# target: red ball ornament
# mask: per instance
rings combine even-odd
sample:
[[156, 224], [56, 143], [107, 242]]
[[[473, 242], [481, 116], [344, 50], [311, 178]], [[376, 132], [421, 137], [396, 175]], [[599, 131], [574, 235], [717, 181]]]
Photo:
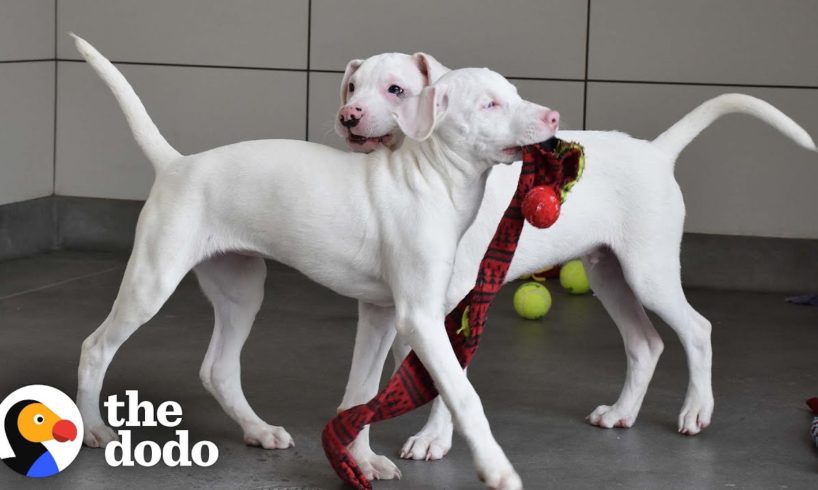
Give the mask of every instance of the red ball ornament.
[[532, 225], [538, 228], [547, 228], [553, 225], [559, 217], [561, 204], [559, 196], [553, 188], [548, 186], [536, 186], [531, 189], [524, 198], [522, 204], [522, 213], [526, 220]]

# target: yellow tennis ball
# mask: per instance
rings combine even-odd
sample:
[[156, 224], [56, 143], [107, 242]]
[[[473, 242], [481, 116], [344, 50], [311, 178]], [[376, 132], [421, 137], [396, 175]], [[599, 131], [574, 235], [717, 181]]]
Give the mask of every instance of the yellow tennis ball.
[[565, 290], [571, 294], [582, 294], [586, 293], [591, 289], [581, 260], [572, 260], [563, 265], [560, 271], [560, 284]]
[[518, 287], [513, 296], [513, 304], [516, 311], [523, 319], [535, 320], [541, 318], [547, 314], [551, 306], [552, 302], [551, 296], [547, 288], [542, 284], [535, 282], [527, 282]]

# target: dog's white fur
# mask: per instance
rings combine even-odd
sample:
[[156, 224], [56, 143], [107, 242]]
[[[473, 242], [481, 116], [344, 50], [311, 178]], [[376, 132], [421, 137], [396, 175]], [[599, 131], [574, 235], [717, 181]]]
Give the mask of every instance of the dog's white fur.
[[[664, 344], [645, 313], [645, 307], [655, 312], [678, 333], [688, 358], [690, 381], [678, 421], [678, 431], [693, 436], [709, 425], [714, 405], [711, 383], [711, 363], [710, 322], [693, 309], [686, 300], [681, 286], [679, 255], [685, 211], [682, 195], [673, 175], [676, 156], [705, 128], [722, 115], [741, 112], [761, 119], [807, 149], [816, 150], [811, 137], [791, 119], [764, 101], [746, 95], [728, 94], [706, 101], [650, 143], [618, 132], [584, 131], [559, 131], [558, 137], [584, 145], [586, 152], [586, 168], [581, 181], [574, 187], [555, 226], [541, 231], [527, 226], [508, 274], [509, 280], [581, 256], [594, 291], [616, 324], [624, 340], [627, 362], [625, 385], [616, 403], [596, 407], [587, 418], [591, 424], [601, 427], [630, 427], [635, 421]], [[349, 63], [342, 83], [355, 83], [354, 97], [341, 90], [341, 111], [350, 104], [367, 108], [359, 124], [370, 129], [371, 142], [377, 142], [380, 135], [391, 134], [391, 144], [400, 142], [399, 128], [378, 115], [395, 104], [394, 97], [386, 91], [386, 84], [399, 83], [406, 97], [419, 92], [424, 87], [423, 65], [434, 66], [436, 77], [447, 71], [440, 63], [418, 62], [417, 55], [387, 54]], [[490, 174], [484, 199], [476, 220], [463, 237], [457, 253], [454, 274], [446, 302], [450, 307], [472, 287], [478, 262], [511, 195], [520, 164], [494, 168]], [[380, 338], [359, 338], [343, 406], [364, 400], [379, 378], [370, 370], [381, 367], [369, 345], [379, 345], [391, 338], [390, 315], [381, 311], [379, 319], [361, 310], [359, 333], [369, 331]], [[413, 459], [440, 459], [450, 449], [452, 436], [451, 416], [438, 398], [426, 425], [403, 446], [401, 457]], [[409, 349], [397, 341], [393, 350], [396, 361], [402, 359]], [[359, 145], [347, 140], [353, 152], [379, 147], [377, 144]], [[348, 129], [336, 125], [339, 136], [349, 138]]]
[[[521, 481], [492, 435], [478, 397], [456, 360], [443, 328], [447, 293], [459, 240], [476, 215], [491, 165], [514, 162], [521, 146], [552, 137], [556, 130], [556, 112], [521, 99], [513, 85], [489, 69], [452, 70], [414, 97], [408, 98], [393, 111], [396, 123], [408, 137], [395, 152], [349, 153], [303, 141], [265, 140], [238, 143], [187, 156], [180, 155], [161, 136], [129, 84], [117, 69], [88, 43], [75, 36], [77, 48], [116, 96], [137, 140], [155, 167], [156, 178], [139, 218], [134, 247], [112, 310], [102, 325], [83, 342], [79, 371], [78, 403], [86, 426], [84, 441], [96, 447], [116, 438], [99, 415], [99, 399], [104, 373], [120, 345], [156, 313], [188, 271], [194, 269], [216, 312], [215, 330], [201, 370], [201, 379], [228, 414], [243, 427], [246, 442], [268, 448], [291, 446], [292, 439], [283, 428], [268, 425], [253, 412], [241, 391], [239, 355], [263, 296], [264, 256], [294, 267], [316, 281], [361, 302], [361, 316], [378, 328], [389, 325], [387, 335], [374, 335], [364, 321], [358, 344], [377, 338], [366, 374], [375, 380], [396, 330], [427, 367], [472, 451], [479, 476], [492, 488], [521, 489]], [[391, 478], [400, 475], [393, 464], [357, 443], [352, 448], [369, 477]], [[377, 389], [376, 380], [360, 395], [369, 399]]]

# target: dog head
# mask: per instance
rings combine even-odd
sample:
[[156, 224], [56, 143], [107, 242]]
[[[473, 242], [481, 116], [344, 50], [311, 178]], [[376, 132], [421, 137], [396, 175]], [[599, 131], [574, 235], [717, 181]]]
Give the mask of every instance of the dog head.
[[399, 131], [390, 113], [407, 98], [420, 94], [424, 87], [428, 86], [450, 70], [425, 53], [410, 55], [399, 53], [387, 53], [374, 56], [364, 60], [352, 60], [347, 65], [341, 85], [340, 94], [340, 106], [335, 123], [335, 130], [338, 135], [345, 138], [350, 149], [359, 152], [369, 152], [382, 147], [397, 148], [403, 140], [403, 134]]
[[516, 87], [499, 74], [485, 68], [467, 68], [448, 72], [433, 84], [423, 89], [419, 95], [407, 98], [392, 111], [394, 119], [400, 129], [407, 137], [417, 141], [424, 141], [433, 135], [459, 156], [476, 164], [510, 163], [521, 158], [521, 147], [554, 137], [559, 125], [559, 113], [543, 106], [524, 100], [518, 95]]

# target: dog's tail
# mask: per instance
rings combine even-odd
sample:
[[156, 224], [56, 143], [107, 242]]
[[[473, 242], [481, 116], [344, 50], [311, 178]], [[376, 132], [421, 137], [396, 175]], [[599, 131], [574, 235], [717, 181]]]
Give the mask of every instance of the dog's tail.
[[770, 104], [752, 96], [741, 94], [723, 94], [701, 104], [653, 140], [654, 145], [671, 154], [675, 157], [701, 132], [721, 116], [733, 113], [741, 113], [753, 116], [769, 124], [801, 146], [810, 150], [816, 151], [816, 146], [809, 134], [805, 130], [786, 115]]
[[115, 66], [86, 41], [72, 33], [70, 33], [79, 52], [108, 86], [118, 101], [132, 131], [134, 138], [157, 171], [182, 155], [167, 142], [151, 119], [141, 101], [129, 83]]

